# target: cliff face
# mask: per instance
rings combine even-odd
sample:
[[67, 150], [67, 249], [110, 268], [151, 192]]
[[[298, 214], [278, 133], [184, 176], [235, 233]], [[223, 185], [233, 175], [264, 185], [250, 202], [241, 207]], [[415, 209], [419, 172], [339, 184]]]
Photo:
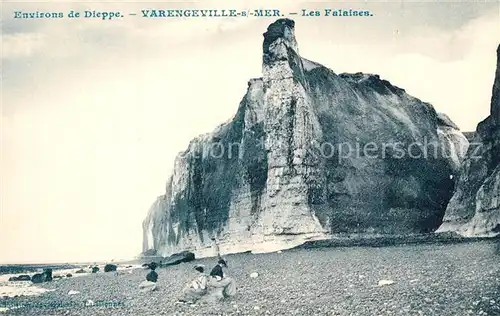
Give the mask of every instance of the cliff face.
[[478, 125], [474, 138], [468, 151], [461, 170], [461, 175], [458, 181], [456, 191], [447, 208], [444, 222], [438, 231], [455, 231], [465, 236], [492, 236], [500, 233], [500, 45], [497, 50], [497, 68], [492, 93], [490, 115]]
[[445, 115], [437, 114], [432, 106], [415, 98], [376, 75], [359, 73], [338, 75], [321, 65], [299, 56], [292, 20], [280, 19], [269, 26], [264, 36], [262, 78], [251, 80], [234, 118], [211, 133], [194, 139], [186, 151], [178, 155], [165, 195], [153, 204], [144, 223], [144, 250], [152, 248], [165, 255], [184, 250], [193, 250], [199, 256], [212, 255], [212, 238], [219, 239], [221, 252], [268, 251], [295, 246], [307, 240], [323, 238], [340, 233], [404, 233], [432, 231], [439, 226], [454, 188], [454, 180], [469, 142]]

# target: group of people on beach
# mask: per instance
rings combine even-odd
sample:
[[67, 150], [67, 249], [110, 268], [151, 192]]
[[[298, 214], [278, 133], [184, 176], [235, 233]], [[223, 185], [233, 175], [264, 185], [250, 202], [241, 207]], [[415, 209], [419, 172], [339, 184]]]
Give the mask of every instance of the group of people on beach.
[[217, 265], [211, 270], [210, 274], [205, 274], [205, 267], [202, 265], [195, 265], [194, 269], [197, 271], [197, 275], [191, 281], [187, 283], [183, 290], [181, 298], [179, 298], [178, 303], [184, 303], [193, 304], [204, 296], [206, 295], [210, 295], [215, 299], [221, 299], [233, 296], [236, 292], [236, 287], [234, 279], [224, 274], [224, 269], [228, 268], [227, 263], [224, 259], [219, 258]]
[[[222, 259], [218, 241], [214, 238], [215, 253], [218, 259], [218, 261], [209, 274], [206, 274], [205, 266], [200, 264], [195, 265], [194, 268], [196, 276], [189, 281], [184, 287], [180, 297], [177, 302], [180, 304], [193, 304], [200, 300], [201, 298], [206, 297], [214, 301], [231, 297], [236, 294], [236, 287], [235, 280], [227, 275], [226, 270], [228, 267], [226, 260]], [[151, 270], [146, 277], [146, 281], [142, 282], [139, 287], [141, 291], [153, 291], [157, 289], [156, 283], [158, 278], [158, 275], [155, 270], [158, 266], [154, 262], [148, 265]]]
[[[196, 276], [187, 283], [183, 289], [180, 297], [177, 302], [181, 304], [193, 304], [205, 296], [209, 296], [211, 299], [215, 300], [227, 298], [236, 294], [236, 287], [234, 279], [226, 275], [224, 270], [228, 268], [227, 262], [219, 256], [217, 264], [211, 271], [210, 274], [206, 274], [204, 265], [199, 264], [194, 266]], [[156, 270], [158, 264], [152, 263], [148, 265], [151, 270], [146, 276], [146, 280], [139, 285], [139, 289], [143, 292], [154, 291], [158, 288], [156, 284], [158, 277]]]

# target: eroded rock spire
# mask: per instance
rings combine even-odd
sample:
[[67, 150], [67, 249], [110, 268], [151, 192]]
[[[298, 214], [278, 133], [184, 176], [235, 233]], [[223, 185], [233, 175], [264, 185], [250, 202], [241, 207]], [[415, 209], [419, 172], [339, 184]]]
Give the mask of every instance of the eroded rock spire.
[[[264, 38], [263, 45], [263, 51], [264, 63], [270, 62], [274, 59], [278, 59], [286, 57], [287, 52], [287, 48], [293, 49], [298, 55], [298, 49], [297, 42], [295, 38], [294, 30], [295, 22], [289, 19], [279, 19], [268, 26], [267, 31], [263, 34]], [[277, 45], [278, 46], [282, 44], [283, 45], [282, 49], [276, 49]]]

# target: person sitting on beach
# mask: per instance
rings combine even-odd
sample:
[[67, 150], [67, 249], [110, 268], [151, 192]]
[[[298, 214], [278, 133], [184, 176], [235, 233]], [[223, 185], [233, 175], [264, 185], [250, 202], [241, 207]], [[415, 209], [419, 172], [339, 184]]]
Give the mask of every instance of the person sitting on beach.
[[186, 284], [185, 288], [183, 289], [182, 296], [178, 301], [178, 303], [187, 303], [192, 304], [199, 300], [203, 296], [207, 293], [208, 277], [205, 273], [205, 269], [203, 265], [197, 265], [193, 268], [198, 272], [196, 277]]
[[234, 279], [225, 275], [223, 269], [223, 268], [227, 268], [227, 263], [224, 259], [220, 258], [216, 266], [212, 270], [210, 274], [210, 279], [209, 286], [223, 290], [221, 291], [216, 291], [216, 296], [224, 298], [230, 297], [235, 295], [236, 291], [236, 287]]
[[213, 277], [218, 278], [216, 279], [221, 280], [223, 277], [224, 276], [223, 267], [226, 267], [227, 269], [227, 262], [223, 259], [219, 257], [218, 263], [217, 264], [212, 270], [210, 273], [210, 276]]
[[156, 271], [154, 270], [150, 271], [146, 276], [146, 279], [147, 281], [156, 283], [158, 278], [158, 275]]
[[140, 291], [143, 292], [155, 291], [157, 288], [156, 281], [157, 283], [158, 275], [156, 271], [155, 272], [156, 266], [156, 264], [153, 265], [153, 263], [149, 265], [151, 270], [146, 276], [146, 281], [143, 281], [139, 286]]
[[146, 279], [148, 281], [157, 283], [158, 275], [156, 271], [154, 270], [157, 268], [157, 264], [155, 262], [151, 262], [153, 263], [149, 264], [149, 268], [152, 270], [147, 274]]

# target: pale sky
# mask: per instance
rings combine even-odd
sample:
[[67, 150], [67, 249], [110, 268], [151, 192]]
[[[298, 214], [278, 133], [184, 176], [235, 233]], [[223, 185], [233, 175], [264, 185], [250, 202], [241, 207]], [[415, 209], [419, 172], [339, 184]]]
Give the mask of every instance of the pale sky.
[[[233, 116], [246, 90], [248, 79], [261, 76], [262, 33], [275, 18], [197, 19], [141, 19], [140, 9], [196, 8], [233, 9], [277, 8], [286, 13], [306, 9], [338, 8], [371, 9], [375, 16], [368, 18], [294, 17], [299, 51], [302, 56], [323, 64], [336, 72], [368, 72], [377, 74], [448, 115], [465, 131], [474, 130], [477, 123], [488, 115], [500, 32], [500, 7], [498, 1], [475, 3], [455, 3], [392, 2], [369, 4], [362, 2], [301, 2], [269, 1], [214, 1], [154, 3], [2, 2], [2, 43], [0, 263], [94, 261], [131, 258], [141, 251], [141, 224], [155, 198], [163, 193], [176, 154], [185, 148], [193, 137], [210, 131]], [[70, 10], [123, 10], [125, 17], [119, 20], [14, 20], [14, 10], [66, 13]]]

